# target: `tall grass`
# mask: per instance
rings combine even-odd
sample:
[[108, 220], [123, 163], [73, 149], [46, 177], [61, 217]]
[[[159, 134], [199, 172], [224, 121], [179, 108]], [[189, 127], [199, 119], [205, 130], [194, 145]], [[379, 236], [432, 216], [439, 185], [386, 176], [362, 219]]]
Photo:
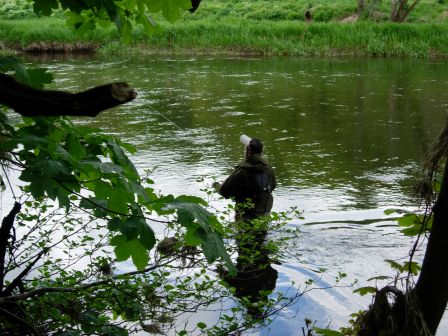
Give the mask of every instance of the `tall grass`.
[[436, 56], [448, 57], [448, 24], [404, 24], [363, 22], [342, 24], [333, 22], [327, 23], [314, 22], [310, 24], [294, 21], [265, 21], [231, 18], [223, 19], [218, 22], [209, 20], [183, 20], [173, 25], [166, 24], [161, 31], [149, 37], [137, 29], [134, 33], [133, 42], [127, 46], [122, 46], [118, 39], [118, 35], [115, 29], [97, 29], [87, 35], [79, 36], [66, 26], [63, 20], [55, 18], [35, 19], [14, 21], [0, 21], [0, 43], [7, 46], [16, 45], [22, 46], [36, 42], [58, 42], [62, 43], [85, 42], [92, 42], [103, 46], [103, 53], [122, 53], [130, 50], [142, 52], [236, 53], [245, 54], [320, 56], [353, 55], [411, 57], [422, 58]]
[[65, 20], [53, 17], [47, 17], [43, 18], [32, 18], [20, 20], [0, 20], [0, 41], [6, 44], [13, 44], [26, 45], [37, 42], [101, 42], [103, 43], [117, 38], [118, 34], [114, 34], [114, 30], [98, 29], [83, 35], [78, 34], [72, 29], [65, 24]]
[[235, 21], [229, 20], [214, 24], [207, 22], [184, 22], [171, 26], [166, 26], [163, 32], [148, 38], [141, 33], [136, 32], [134, 44], [144, 48], [152, 48], [176, 51], [188, 50], [199, 52], [217, 52], [221, 51], [247, 53], [286, 55], [319, 55], [324, 56], [341, 55], [406, 56], [422, 58], [432, 56], [448, 56], [448, 25], [442, 24], [424, 24], [416, 25], [412, 24], [376, 23], [363, 22], [346, 24], [332, 23], [317, 23], [309, 24], [297, 22], [271, 22], [267, 21], [259, 22], [244, 20]]

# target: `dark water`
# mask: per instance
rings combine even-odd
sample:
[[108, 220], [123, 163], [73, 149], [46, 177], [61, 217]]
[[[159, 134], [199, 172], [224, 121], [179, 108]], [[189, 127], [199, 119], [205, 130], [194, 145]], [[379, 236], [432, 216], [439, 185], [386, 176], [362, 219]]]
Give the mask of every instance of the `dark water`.
[[[125, 59], [31, 60], [49, 68], [55, 75], [57, 87], [75, 91], [112, 81], [126, 81], [139, 92], [138, 98], [125, 106], [104, 112], [98, 118], [78, 120], [119, 136], [139, 149], [133, 160], [140, 170], [151, 169], [156, 188], [166, 193], [204, 195], [201, 189], [215, 179], [222, 181], [242, 156], [243, 149], [237, 138], [243, 133], [263, 139], [267, 157], [276, 170], [279, 186], [275, 191], [274, 211], [283, 211], [295, 206], [304, 211], [305, 221], [295, 221], [289, 225], [302, 227], [303, 235], [297, 243], [296, 256], [285, 259], [282, 265], [273, 265], [278, 272], [277, 289], [283, 291], [289, 288], [291, 279], [301, 284], [307, 278], [320, 279], [319, 268], [328, 268], [320, 282], [321, 287], [331, 284], [339, 271], [348, 273], [348, 282], [358, 279], [360, 285], [375, 285], [365, 280], [378, 274], [395, 275], [383, 260], [405, 258], [413, 241], [401, 235], [393, 221], [383, 213], [386, 208], [414, 209], [416, 204], [412, 197], [412, 188], [419, 171], [420, 160], [444, 124], [448, 108], [448, 65], [444, 62], [430, 61], [363, 59], [239, 58], [147, 55]], [[366, 307], [371, 300], [352, 294], [352, 288], [334, 288], [329, 290], [313, 291], [275, 320], [271, 328], [260, 333], [274, 335], [300, 335], [305, 316], [318, 321], [316, 325], [336, 327], [344, 325], [350, 313]], [[227, 203], [217, 199], [213, 204], [219, 208]]]

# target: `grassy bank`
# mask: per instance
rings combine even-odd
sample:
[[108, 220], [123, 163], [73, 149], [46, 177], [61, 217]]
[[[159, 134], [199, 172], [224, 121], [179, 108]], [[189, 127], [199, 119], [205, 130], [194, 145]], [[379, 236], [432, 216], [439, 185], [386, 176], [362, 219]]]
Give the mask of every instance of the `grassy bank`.
[[365, 22], [345, 24], [335, 23], [315, 23], [311, 24], [290, 22], [258, 22], [243, 20], [237, 21], [222, 21], [218, 24], [210, 24], [202, 22], [186, 22], [167, 27], [163, 33], [155, 35], [149, 39], [137, 34], [135, 39], [136, 43], [143, 47], [178, 50], [185, 50], [192, 49], [205, 51], [210, 50], [238, 51], [250, 53], [287, 55], [320, 55], [324, 56], [345, 55], [398, 56], [420, 57], [448, 56], [448, 25], [427, 24], [419, 25], [411, 24], [373, 23]]
[[106, 53], [120, 53], [129, 51], [152, 52], [228, 53], [279, 55], [322, 56], [353, 55], [412, 57], [422, 58], [439, 56], [444, 57], [448, 56], [448, 24], [402, 24], [365, 22], [351, 23], [316, 23], [309, 24], [291, 21], [269, 21], [226, 19], [218, 23], [207, 20], [184, 20], [173, 25], [166, 25], [162, 31], [149, 37], [139, 30], [135, 31], [133, 43], [125, 48], [118, 39], [118, 35], [114, 29], [99, 29], [81, 36], [66, 27], [62, 19], [52, 18], [40, 19], [36, 18], [16, 21], [0, 20], [0, 41], [6, 47], [25, 50], [47, 45], [87, 45], [94, 49], [99, 48]]

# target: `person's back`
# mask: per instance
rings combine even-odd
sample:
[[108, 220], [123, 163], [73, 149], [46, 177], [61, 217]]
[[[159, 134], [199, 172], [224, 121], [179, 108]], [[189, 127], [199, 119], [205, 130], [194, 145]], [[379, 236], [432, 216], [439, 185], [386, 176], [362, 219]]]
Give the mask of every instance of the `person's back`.
[[269, 215], [273, 205], [273, 200], [272, 191], [276, 186], [276, 179], [275, 174], [271, 166], [265, 159], [261, 157], [263, 146], [259, 139], [251, 139], [246, 146], [246, 158], [238, 165], [234, 171], [224, 182], [220, 187], [218, 191], [224, 198], [233, 198], [236, 203], [236, 219], [249, 220], [261, 216]]

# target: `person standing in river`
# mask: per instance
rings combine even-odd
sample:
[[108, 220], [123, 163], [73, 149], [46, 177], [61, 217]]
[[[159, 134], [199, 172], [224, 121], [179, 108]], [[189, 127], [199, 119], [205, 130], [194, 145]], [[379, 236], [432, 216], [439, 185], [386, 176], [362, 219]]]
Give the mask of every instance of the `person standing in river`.
[[261, 140], [255, 138], [251, 139], [245, 135], [241, 135], [240, 140], [245, 146], [245, 159], [240, 163], [231, 174], [221, 185], [217, 184], [215, 186], [219, 194], [226, 198], [233, 198], [236, 204], [235, 209], [235, 220], [249, 221], [259, 217], [269, 215], [273, 205], [273, 199], [272, 192], [276, 186], [276, 177], [273, 169], [266, 159], [262, 158], [263, 146]]
[[261, 140], [241, 135], [240, 140], [245, 146], [245, 158], [222, 184], [216, 183], [215, 187], [220, 195], [226, 198], [232, 198], [235, 202], [235, 218], [237, 226], [234, 232], [238, 255], [236, 264], [237, 274], [233, 276], [224, 273], [222, 277], [230, 286], [235, 288], [236, 297], [243, 299], [243, 304], [247, 306], [247, 313], [254, 317], [261, 318], [263, 314], [263, 307], [267, 297], [266, 292], [271, 291], [275, 288], [278, 272], [271, 265], [270, 252], [265, 246], [267, 234], [267, 227], [263, 220], [255, 223], [254, 219], [269, 215], [273, 205], [273, 199], [272, 192], [276, 186], [276, 177], [273, 169], [269, 163], [262, 157], [263, 147]]

